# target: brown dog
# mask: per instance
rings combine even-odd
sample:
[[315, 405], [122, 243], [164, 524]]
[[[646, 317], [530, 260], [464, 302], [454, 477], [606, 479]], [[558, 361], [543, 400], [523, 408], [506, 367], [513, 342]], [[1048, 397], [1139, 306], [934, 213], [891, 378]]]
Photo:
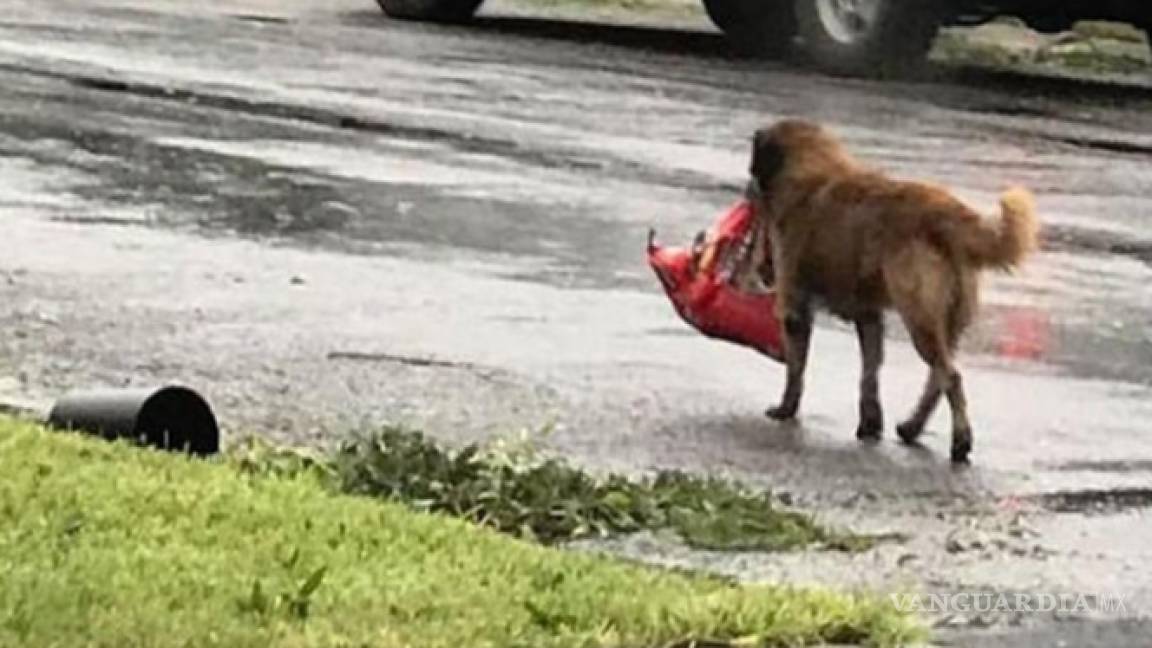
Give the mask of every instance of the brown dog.
[[780, 404], [767, 412], [778, 421], [795, 417], [801, 398], [815, 306], [821, 306], [855, 324], [862, 353], [858, 438], [879, 439], [883, 424], [877, 378], [883, 355], [883, 310], [897, 310], [930, 372], [922, 397], [909, 418], [896, 428], [901, 439], [912, 444], [920, 435], [942, 394], [947, 396], [952, 412], [952, 461], [966, 462], [973, 443], [962, 382], [953, 360], [959, 339], [973, 319], [978, 302], [978, 274], [983, 268], [1012, 269], [1036, 247], [1039, 230], [1031, 192], [1014, 188], [1001, 195], [1002, 217], [997, 221], [987, 220], [940, 188], [921, 183], [896, 181], [861, 165], [821, 126], [802, 120], [785, 120], [755, 133], [749, 189], [761, 224], [767, 222], [778, 310], [786, 331], [787, 382]]

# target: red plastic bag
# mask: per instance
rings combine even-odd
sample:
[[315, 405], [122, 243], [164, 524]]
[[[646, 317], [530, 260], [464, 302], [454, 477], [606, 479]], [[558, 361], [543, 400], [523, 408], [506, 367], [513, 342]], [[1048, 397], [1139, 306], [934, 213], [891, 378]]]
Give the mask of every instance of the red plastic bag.
[[655, 233], [651, 231], [648, 246], [648, 259], [678, 314], [691, 326], [706, 336], [750, 347], [777, 361], [783, 361], [784, 357], [781, 327], [775, 313], [775, 292], [771, 290], [756, 290], [739, 286], [737, 273], [743, 256], [748, 254], [752, 232], [752, 206], [746, 201], [740, 201], [699, 237], [692, 248], [666, 248], [655, 244]]

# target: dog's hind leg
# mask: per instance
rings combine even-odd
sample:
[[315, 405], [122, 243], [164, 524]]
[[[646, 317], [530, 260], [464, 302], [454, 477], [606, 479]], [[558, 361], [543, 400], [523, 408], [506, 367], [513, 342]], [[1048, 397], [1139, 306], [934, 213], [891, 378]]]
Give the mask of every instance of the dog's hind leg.
[[[954, 462], [960, 463], [967, 462], [973, 443], [971, 424], [967, 413], [967, 401], [963, 385], [963, 377], [953, 365], [945, 388], [953, 416], [953, 435], [951, 447], [951, 457]], [[947, 351], [950, 357], [956, 353], [961, 335], [972, 320], [977, 305], [979, 288], [977, 275], [972, 272], [958, 273], [958, 291], [947, 321]]]
[[951, 457], [955, 463], [966, 462], [972, 447], [972, 436], [971, 427], [967, 414], [967, 405], [962, 378], [953, 363], [951, 346], [946, 335], [931, 328], [915, 327], [909, 323], [914, 345], [921, 356], [931, 369], [925, 389], [912, 415], [897, 427], [898, 434], [904, 442], [913, 443], [919, 437], [942, 395], [946, 395], [949, 401], [953, 423]]
[[780, 403], [766, 412], [767, 416], [776, 420], [788, 420], [794, 418], [798, 410], [803, 393], [804, 377], [809, 350], [813, 321], [813, 313], [809, 304], [803, 303], [788, 308], [784, 318], [785, 340], [785, 356], [787, 367], [786, 385]]
[[860, 385], [859, 422], [857, 430], [857, 438], [861, 440], [875, 440], [880, 438], [883, 427], [882, 409], [879, 397], [879, 370], [883, 360], [883, 321], [881, 313], [870, 313], [856, 319], [855, 323], [860, 347], [862, 363], [862, 372]]
[[911, 415], [897, 425], [897, 434], [902, 441], [909, 444], [915, 443], [922, 434], [927, 423], [937, 407], [942, 396], [944, 387], [937, 372], [937, 368], [941, 361], [942, 349], [946, 348], [940, 336], [933, 332], [933, 327], [926, 325], [905, 314], [908, 311], [901, 311], [915, 349], [929, 368], [929, 373], [921, 395]]
[[909, 417], [897, 425], [897, 434], [902, 441], [909, 444], [915, 443], [922, 434], [928, 420], [937, 407], [942, 395], [934, 372], [930, 370], [921, 396], [915, 408]]
[[961, 377], [954, 365], [953, 358], [959, 337], [970, 318], [975, 298], [974, 275], [957, 274], [956, 266], [941, 253], [928, 245], [916, 245], [891, 258], [884, 268], [886, 286], [893, 305], [900, 314], [912, 338], [914, 346], [931, 371], [923, 393], [911, 416], [898, 426], [897, 431], [902, 440], [911, 444], [919, 437], [942, 396], [947, 395], [952, 412], [953, 426], [952, 459], [958, 462], [965, 461], [971, 449], [972, 437]]
[[967, 401], [963, 386], [962, 375], [952, 366], [948, 366], [947, 383], [946, 392], [952, 412], [953, 422], [953, 427], [951, 447], [951, 460], [956, 463], [967, 463], [973, 444], [972, 431], [967, 412]]

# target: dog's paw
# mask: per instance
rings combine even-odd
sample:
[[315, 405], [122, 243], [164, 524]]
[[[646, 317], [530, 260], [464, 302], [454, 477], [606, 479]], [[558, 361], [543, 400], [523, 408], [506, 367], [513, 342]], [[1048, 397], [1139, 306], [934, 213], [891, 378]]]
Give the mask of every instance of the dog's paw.
[[906, 421], [897, 425], [896, 429], [898, 437], [906, 444], [916, 444], [923, 432], [923, 426], [911, 421]]
[[794, 419], [796, 417], [797, 407], [785, 405], [782, 404], [768, 409], [765, 413], [767, 417], [776, 421], [786, 421]]
[[880, 440], [882, 436], [883, 424], [881, 419], [877, 418], [872, 418], [868, 419], [862, 419], [859, 423], [856, 432], [857, 439], [861, 441], [876, 441]]
[[951, 461], [955, 464], [968, 464], [970, 455], [972, 448], [972, 443], [970, 439], [965, 439], [961, 440], [954, 440], [951, 449]]

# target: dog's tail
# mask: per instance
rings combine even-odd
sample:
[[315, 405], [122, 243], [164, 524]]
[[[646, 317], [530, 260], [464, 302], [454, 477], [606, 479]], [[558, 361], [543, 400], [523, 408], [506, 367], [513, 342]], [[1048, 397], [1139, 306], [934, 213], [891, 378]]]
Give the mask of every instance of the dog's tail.
[[972, 219], [969, 226], [962, 228], [961, 245], [965, 253], [982, 266], [1008, 270], [1019, 265], [1038, 246], [1039, 223], [1035, 207], [1035, 199], [1028, 189], [1017, 187], [1005, 191], [1000, 197], [1001, 215], [1000, 220]]

